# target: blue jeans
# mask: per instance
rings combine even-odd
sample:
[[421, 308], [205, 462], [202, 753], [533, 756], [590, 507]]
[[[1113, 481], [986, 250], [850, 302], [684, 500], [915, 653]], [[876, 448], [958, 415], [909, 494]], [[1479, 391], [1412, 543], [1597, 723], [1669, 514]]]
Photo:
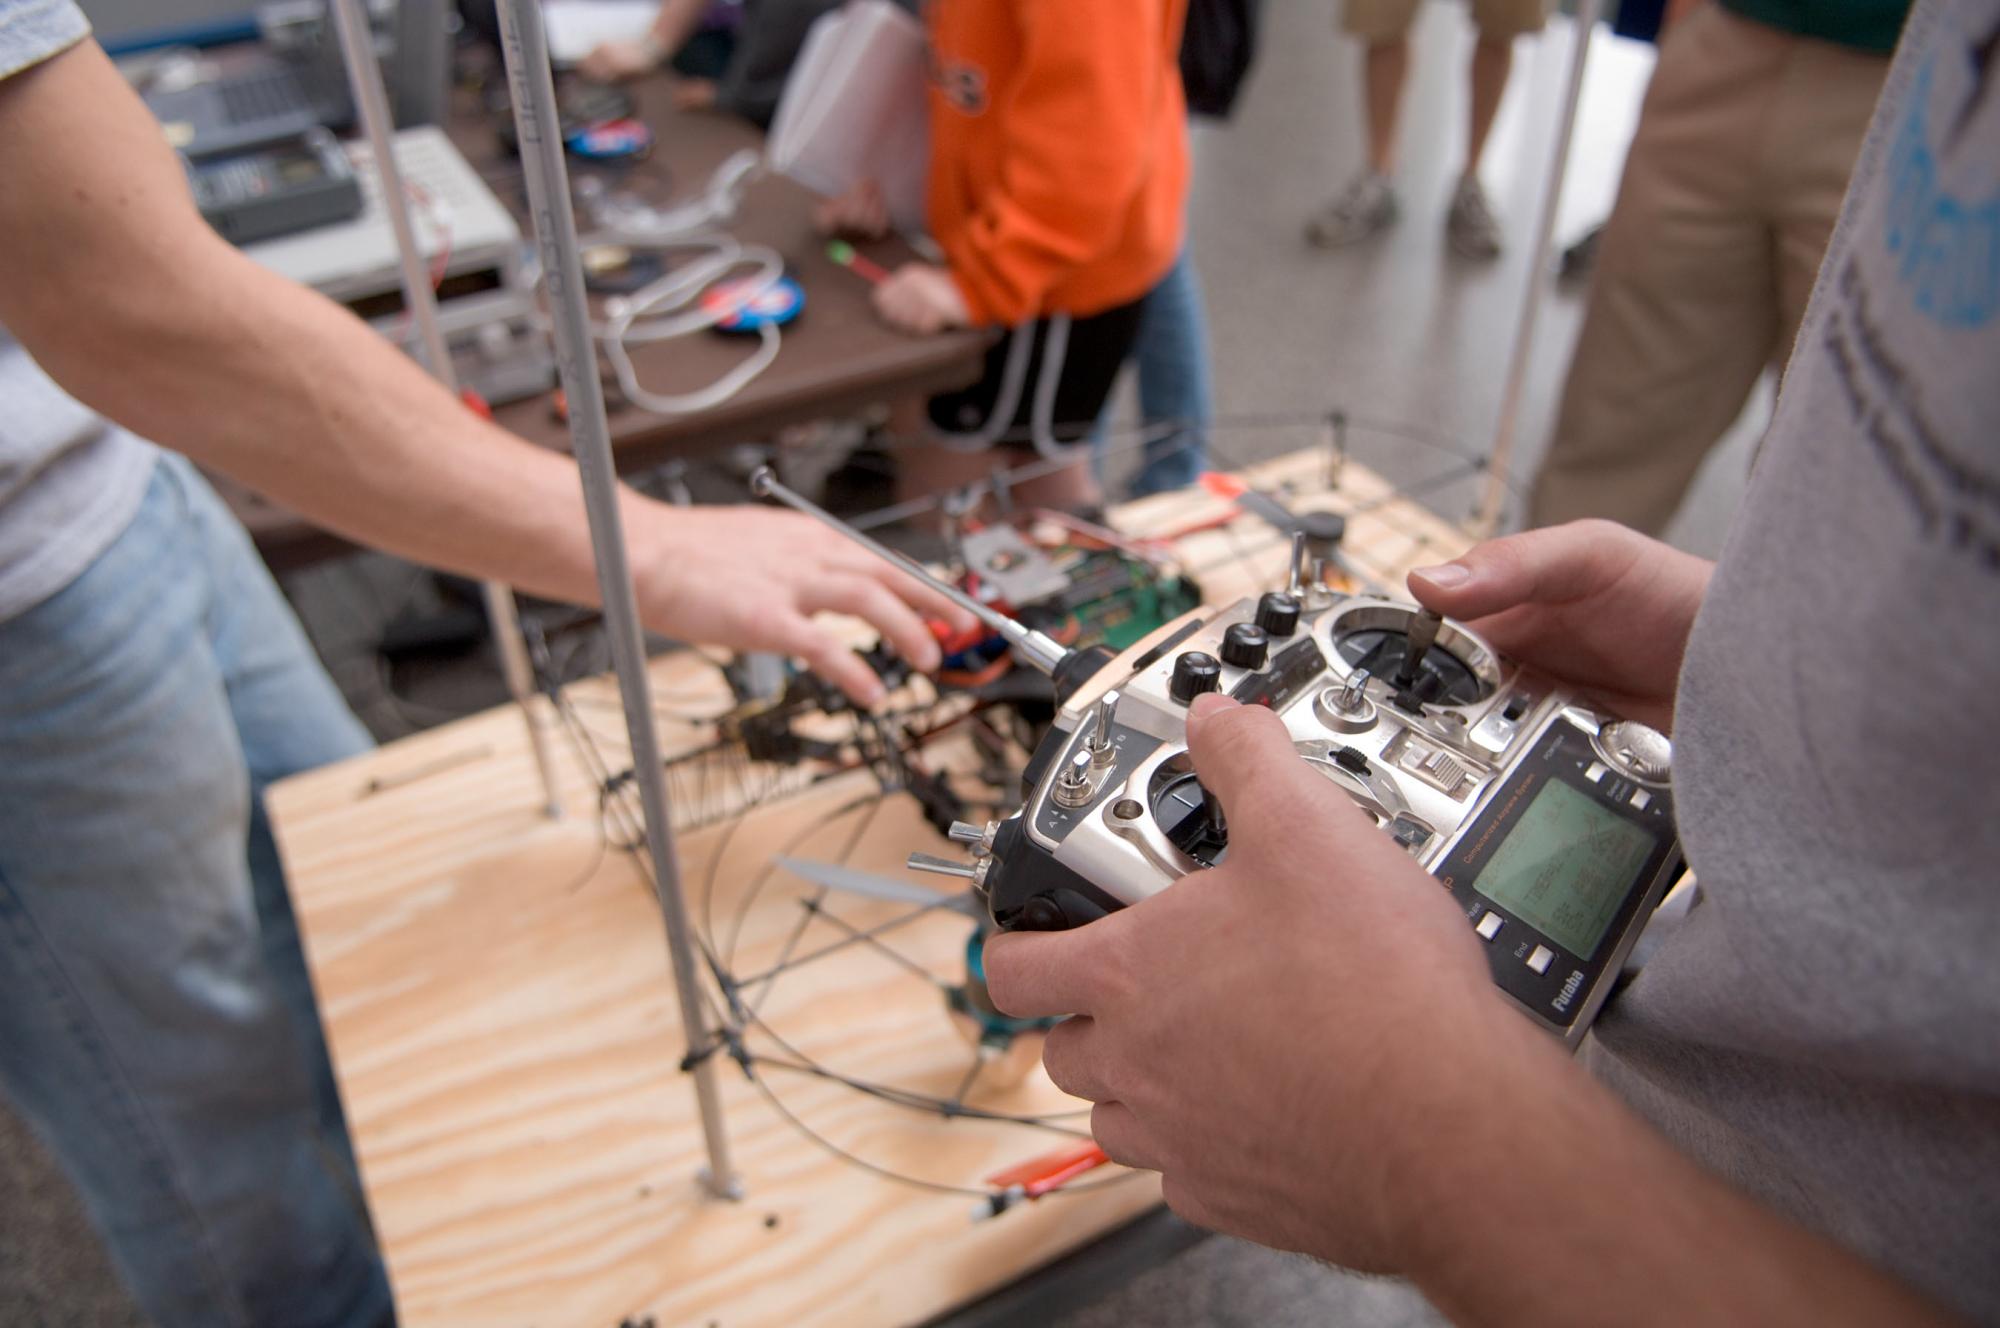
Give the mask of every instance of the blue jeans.
[[[1133, 356], [1137, 369], [1141, 421], [1148, 431], [1161, 430], [1144, 444], [1142, 466], [1128, 488], [1128, 497], [1139, 497], [1191, 486], [1207, 467], [1206, 435], [1213, 422], [1212, 386], [1204, 306], [1193, 266], [1185, 248], [1164, 277], [1145, 298]], [[1106, 448], [1104, 428], [1110, 412], [1108, 406], [1096, 440], [1100, 472]]]
[[261, 805], [264, 786], [285, 775], [364, 750], [369, 741], [332, 686], [242, 530], [187, 461], [164, 457], [129, 528], [69, 587], [0, 627], [0, 1084], [68, 1171], [141, 1308], [159, 1325], [380, 1325], [392, 1321], [389, 1292], [356, 1183], [287, 895]]

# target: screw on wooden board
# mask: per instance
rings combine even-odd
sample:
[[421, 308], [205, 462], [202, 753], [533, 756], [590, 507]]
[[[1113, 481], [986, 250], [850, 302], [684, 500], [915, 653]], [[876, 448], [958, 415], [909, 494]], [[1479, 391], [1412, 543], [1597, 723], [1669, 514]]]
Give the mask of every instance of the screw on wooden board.
[[363, 798], [398, 788], [442, 772], [491, 756], [492, 748], [483, 745], [444, 757], [432, 762], [389, 775], [373, 777], [364, 786], [359, 796]]

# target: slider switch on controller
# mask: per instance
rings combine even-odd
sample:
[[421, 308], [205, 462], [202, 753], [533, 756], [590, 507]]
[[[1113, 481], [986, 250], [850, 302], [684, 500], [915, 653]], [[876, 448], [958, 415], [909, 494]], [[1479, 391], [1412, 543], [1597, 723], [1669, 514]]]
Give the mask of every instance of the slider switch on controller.
[[1265, 629], [1253, 623], [1236, 623], [1226, 629], [1221, 648], [1222, 661], [1233, 667], [1254, 671], [1263, 667], [1269, 655], [1270, 638]]
[[1188, 705], [1199, 695], [1219, 689], [1221, 676], [1221, 664], [1215, 657], [1202, 651], [1187, 651], [1176, 657], [1169, 683], [1169, 694], [1174, 701], [1182, 705]]

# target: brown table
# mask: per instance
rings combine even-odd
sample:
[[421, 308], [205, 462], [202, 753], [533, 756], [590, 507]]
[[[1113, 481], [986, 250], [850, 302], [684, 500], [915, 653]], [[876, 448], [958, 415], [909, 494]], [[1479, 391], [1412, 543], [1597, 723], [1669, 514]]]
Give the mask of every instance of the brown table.
[[[618, 467], [627, 472], [765, 437], [788, 425], [860, 409], [874, 403], [962, 386], [976, 378], [989, 334], [970, 330], [917, 339], [894, 332], [873, 315], [867, 283], [828, 260], [812, 223], [813, 195], [790, 181], [773, 175], [751, 186], [731, 233], [746, 243], [767, 244], [782, 254], [806, 292], [805, 309], [789, 328], [775, 362], [730, 401], [698, 414], [666, 417], [621, 404], [612, 384], [611, 436]], [[718, 113], [683, 113], [671, 108], [663, 79], [638, 84], [639, 116], [656, 131], [654, 155], [617, 183], [660, 201], [698, 189], [718, 163], [739, 149], [759, 147], [762, 136], [752, 125]], [[344, 540], [225, 479], [217, 484], [274, 569], [285, 571], [352, 548]], [[717, 335], [697, 335], [632, 350], [638, 378], [652, 391], [681, 392], [714, 381], [750, 352], [750, 343]], [[529, 231], [519, 165], [497, 142], [493, 119], [473, 97], [461, 95], [447, 129], [454, 141]], [[496, 421], [533, 443], [568, 452], [569, 430], [544, 399], [530, 399], [496, 409]], [[899, 241], [859, 246], [886, 267], [911, 256]]]

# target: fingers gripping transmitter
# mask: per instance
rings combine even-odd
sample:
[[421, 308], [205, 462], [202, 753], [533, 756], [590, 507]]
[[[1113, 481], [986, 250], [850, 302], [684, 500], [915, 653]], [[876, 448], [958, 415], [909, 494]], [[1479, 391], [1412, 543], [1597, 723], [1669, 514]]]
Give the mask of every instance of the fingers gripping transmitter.
[[1300, 595], [1279, 591], [1174, 622], [1098, 670], [1069, 696], [1027, 771], [1024, 806], [970, 844], [993, 920], [1003, 929], [1046, 930], [1083, 925], [1228, 859], [1231, 829], [1223, 809], [1197, 777], [1186, 746], [1186, 711], [1195, 698], [1211, 690], [1274, 710], [1289, 731], [1299, 756], [1362, 809], [1451, 895], [1486, 948], [1494, 982], [1523, 1011], [1573, 1047], [1608, 996], [1643, 925], [1681, 865], [1670, 784], [1671, 749], [1664, 735], [1585, 706], [1578, 698], [1503, 658], [1469, 629], [1412, 604], [1374, 596]]

